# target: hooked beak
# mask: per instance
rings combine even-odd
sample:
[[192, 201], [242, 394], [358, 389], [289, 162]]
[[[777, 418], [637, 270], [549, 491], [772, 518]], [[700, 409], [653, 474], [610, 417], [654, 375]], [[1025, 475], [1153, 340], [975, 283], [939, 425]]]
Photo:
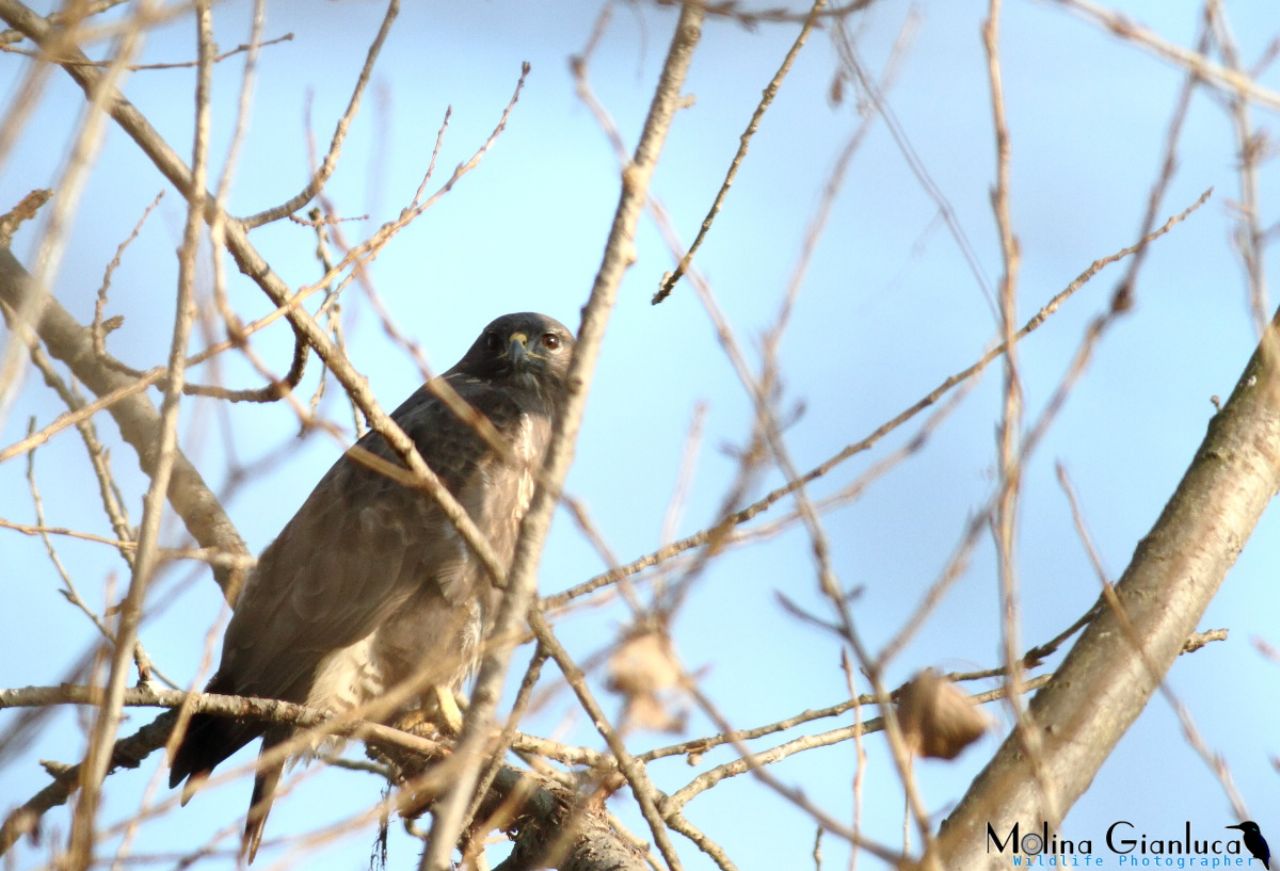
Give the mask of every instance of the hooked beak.
[[530, 355], [528, 347], [528, 336], [522, 332], [515, 332], [510, 337], [507, 355], [510, 359], [512, 367], [516, 369], [522, 369], [527, 365]]

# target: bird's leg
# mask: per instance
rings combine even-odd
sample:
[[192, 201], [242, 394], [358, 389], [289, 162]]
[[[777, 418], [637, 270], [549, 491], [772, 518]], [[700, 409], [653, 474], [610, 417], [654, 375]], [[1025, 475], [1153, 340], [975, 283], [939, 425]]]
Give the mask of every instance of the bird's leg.
[[451, 735], [460, 735], [463, 724], [463, 715], [451, 686], [435, 686], [430, 689], [435, 701], [440, 723]]
[[429, 712], [423, 708], [419, 707], [399, 714], [393, 723], [394, 727], [402, 731], [411, 732], [417, 732], [418, 728], [431, 722]]
[[405, 731], [415, 731], [418, 727], [428, 724], [447, 735], [456, 736], [462, 732], [463, 714], [453, 689], [446, 685], [437, 685], [427, 689], [420, 698], [419, 707], [401, 714], [396, 721], [396, 727]]

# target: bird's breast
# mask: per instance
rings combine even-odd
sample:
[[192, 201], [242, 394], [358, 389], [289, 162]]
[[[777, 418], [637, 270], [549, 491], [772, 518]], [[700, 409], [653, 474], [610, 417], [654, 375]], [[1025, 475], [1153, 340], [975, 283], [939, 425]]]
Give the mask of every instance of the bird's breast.
[[318, 664], [315, 678], [308, 693], [307, 705], [334, 712], [346, 711], [382, 693], [385, 687], [383, 670], [374, 658], [375, 632], [351, 645], [331, 651]]

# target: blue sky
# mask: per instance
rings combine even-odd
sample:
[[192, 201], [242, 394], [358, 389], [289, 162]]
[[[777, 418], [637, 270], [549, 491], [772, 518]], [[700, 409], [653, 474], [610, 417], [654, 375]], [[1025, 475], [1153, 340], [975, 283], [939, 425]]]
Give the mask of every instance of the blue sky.
[[[493, 3], [405, 8], [392, 34], [327, 195], [343, 215], [371, 217], [343, 228], [355, 240], [395, 215], [416, 189], [447, 105], [454, 108], [436, 179], [470, 156], [494, 126], [526, 59], [533, 69], [506, 131], [479, 167], [381, 253], [371, 275], [392, 314], [439, 371], [452, 363], [494, 315], [536, 308], [575, 326], [601, 254], [618, 191], [616, 161], [595, 120], [575, 95], [567, 58], [583, 49], [599, 5]], [[1194, 100], [1162, 219], [1214, 187], [1214, 198], [1150, 250], [1133, 311], [1112, 329], [1026, 473], [1018, 551], [1026, 645], [1048, 639], [1086, 609], [1099, 591], [1054, 475], [1055, 461], [1069, 469], [1105, 567], [1118, 577], [1191, 459], [1213, 410], [1210, 397], [1228, 395], [1254, 344], [1233, 233], [1237, 156], [1229, 114], [1202, 89]], [[802, 409], [785, 434], [793, 458], [806, 470], [867, 433], [983, 353], [997, 327], [981, 288], [880, 120], [852, 161], [781, 347], [783, 407]], [[1134, 242], [1183, 73], [1051, 3], [1008, 2], [1002, 44], [1012, 149], [1011, 208], [1023, 255], [1018, 306], [1025, 319], [1095, 259]], [[657, 547], [695, 404], [707, 403], [705, 431], [679, 533], [688, 534], [713, 521], [750, 426], [751, 407], [688, 284], [657, 308], [648, 299], [673, 257], [648, 217], [607, 337], [569, 485], [623, 561]], [[858, 124], [852, 88], [840, 106], [828, 101], [838, 58], [826, 33], [815, 33], [762, 125], [725, 207], [696, 262], [755, 362], [837, 155]], [[776, 594], [823, 611], [804, 535], [796, 529], [721, 557], [694, 590], [673, 629], [681, 660], [734, 725], [754, 726], [844, 698], [838, 643], [784, 612]], [[825, 519], [841, 581], [861, 588], [854, 615], [872, 648], [884, 642], [913, 610], [993, 487], [1000, 383], [993, 370], [909, 461]], [[1168, 678], [1261, 823], [1280, 831], [1274, 733], [1276, 669], [1251, 644], [1275, 638], [1274, 575], [1280, 540], [1274, 509], [1265, 516], [1200, 625], [1231, 628], [1230, 639], [1177, 662]], [[992, 284], [1002, 269], [988, 196], [995, 165], [981, 26], [985, 3], [926, 2], [887, 98], [904, 132], [953, 209]], [[265, 35], [295, 38], [266, 50], [230, 209], [244, 215], [291, 196], [306, 180], [306, 105], [318, 143], [326, 143], [383, 9], [377, 2], [273, 6]], [[756, 101], [796, 33], [796, 25], [743, 26], [709, 21], [686, 88], [697, 100], [678, 116], [652, 187], [686, 244], [702, 220]], [[1153, 700], [1061, 828], [1094, 839], [1117, 818], [1153, 833], [1236, 823], [1216, 779], [1187, 745], [1167, 704]], [[86, 620], [66, 604], [40, 541], [0, 531], [0, 687], [58, 683], [92, 640]], [[81, 203], [54, 290], [61, 304], [86, 321], [105, 263], [164, 182], [120, 131], [111, 128]], [[133, 365], [153, 365], [167, 348], [183, 208], [171, 190], [114, 276], [110, 310], [127, 318], [109, 347]], [[810, 867], [813, 822], [747, 777], [729, 781], [691, 803], [687, 815], [745, 868]], [[983, 539], [966, 574], [888, 673], [895, 685], [923, 666], [966, 671], [998, 663], [997, 587], [990, 540]], [[636, 139], [675, 17], [674, 9], [619, 6], [591, 63], [591, 83], [630, 146]], [[141, 637], [164, 671], [189, 682], [221, 600], [207, 576], [184, 566], [167, 573]], [[340, 450], [321, 436], [296, 444], [271, 472], [241, 488], [227, 509], [254, 550], [266, 546]], [[56, 181], [83, 99], [58, 73], [0, 175], [0, 205]], [[1029, 420], [1043, 409], [1093, 316], [1104, 309], [1122, 267], [1111, 267], [1019, 347]], [[366, 774], [311, 769], [296, 793], [273, 810], [268, 838], [311, 829], [377, 800], [379, 784]], [[35, 455], [49, 523], [106, 532], [75, 434], [63, 433]], [[351, 357], [389, 409], [418, 385], [416, 365], [387, 340], [357, 289], [347, 299]], [[239, 780], [141, 828], [135, 852], [191, 849], [244, 812], [249, 784]], [[36, 759], [78, 759], [81, 719], [66, 710], [0, 767], [0, 797], [17, 803], [45, 783]], [[192, 71], [137, 72], [124, 90], [181, 153], [189, 153]], [[846, 744], [789, 758], [776, 771], [840, 819], [849, 819], [854, 751]], [[864, 830], [891, 846], [900, 841], [902, 795], [878, 737], [869, 738]], [[1008, 730], [1006, 714], [1000, 730], [953, 763], [919, 764], [925, 806], [942, 818]], [[541, 566], [541, 590], [554, 593], [603, 568], [562, 513]], [[318, 277], [310, 231], [283, 221], [253, 235], [284, 280], [297, 287]], [[204, 401], [184, 405], [183, 444], [216, 486], [226, 473], [228, 448], [216, 409]], [[127, 582], [127, 569], [101, 546], [59, 540], [60, 554], [92, 604]], [[286, 409], [232, 408], [235, 455], [249, 460], [288, 440], [297, 422]], [[856, 20], [858, 46], [869, 68], [880, 71], [910, 9], [883, 1]], [[582, 658], [614, 642], [627, 615], [618, 605], [566, 618], [559, 632]], [[1193, 44], [1200, 13], [1192, 4], [1112, 4], [1180, 45]], [[56, 399], [30, 374], [2, 428], [4, 444], [61, 412]], [[528, 727], [595, 746], [598, 739], [561, 689]], [[1247, 64], [1275, 34], [1268, 3], [1227, 4]], [[127, 819], [159, 764], [110, 778], [104, 821]], [[31, 523], [24, 464], [0, 464], [0, 517]], [[215, 156], [224, 154], [241, 67], [236, 59], [218, 67]], [[145, 45], [148, 62], [194, 57], [189, 21], [161, 27]], [[137, 523], [144, 480], [106, 418], [99, 421]], [[815, 495], [833, 493], [905, 440], [910, 426], [814, 485]], [[371, 849], [368, 828], [310, 858], [308, 867], [362, 867]], [[217, 7], [218, 41], [226, 49], [247, 39], [248, 6], [238, 0]], [[278, 371], [286, 368], [289, 332], [277, 325], [254, 348]], [[659, 787], [674, 791], [698, 772], [677, 758], [652, 767]], [[268, 310], [260, 292], [233, 276], [231, 297], [246, 318]], [[10, 101], [24, 61], [3, 55], [0, 78]], [[234, 385], [257, 383], [244, 363], [227, 360], [224, 375]], [[391, 862], [407, 864], [415, 846], [396, 831]], [[1264, 227], [1275, 185], [1264, 166], [1260, 189]], [[37, 865], [49, 847], [21, 847], [18, 867]], [[687, 841], [678, 843], [689, 868], [711, 867]], [[28, 258], [39, 226], [20, 233], [14, 251]], [[826, 863], [844, 865], [846, 851], [827, 837]], [[640, 751], [667, 741], [642, 732], [630, 741]], [[614, 808], [643, 834], [626, 800]], [[694, 715], [689, 736], [716, 731]], [[52, 843], [67, 817], [47, 817]], [[125, 730], [151, 718], [134, 709]]]

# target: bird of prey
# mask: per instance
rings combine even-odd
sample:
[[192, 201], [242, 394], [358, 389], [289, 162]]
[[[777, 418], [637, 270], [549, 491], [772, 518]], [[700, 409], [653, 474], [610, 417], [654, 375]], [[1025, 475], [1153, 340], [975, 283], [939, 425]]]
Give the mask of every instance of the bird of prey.
[[1270, 849], [1257, 824], [1252, 821], [1245, 821], [1238, 824], [1229, 826], [1225, 828], [1237, 829], [1243, 832], [1243, 843], [1253, 857], [1258, 859], [1266, 869], [1270, 869]]
[[[434, 499], [387, 476], [359, 459], [371, 455], [399, 465], [399, 459], [382, 437], [371, 431], [333, 465], [275, 540], [263, 552], [240, 597], [225, 634], [220, 665], [207, 687], [207, 692], [273, 698], [340, 712], [377, 697], [407, 680], [423, 688], [414, 701], [425, 708], [435, 702], [448, 720], [459, 716], [452, 694], [475, 666], [499, 600], [499, 590]], [[520, 523], [533, 494], [535, 477], [564, 399], [566, 373], [575, 338], [563, 324], [540, 313], [517, 313], [493, 320], [456, 365], [441, 377], [467, 405], [488, 419], [505, 445], [495, 446], [424, 384], [391, 415], [487, 539], [503, 568], [509, 567]], [[183, 799], [225, 758], [261, 735], [263, 752], [291, 738], [292, 727], [196, 713], [172, 760], [170, 786], [189, 780]], [[259, 769], [244, 833], [243, 854], [252, 862], [284, 762]]]

